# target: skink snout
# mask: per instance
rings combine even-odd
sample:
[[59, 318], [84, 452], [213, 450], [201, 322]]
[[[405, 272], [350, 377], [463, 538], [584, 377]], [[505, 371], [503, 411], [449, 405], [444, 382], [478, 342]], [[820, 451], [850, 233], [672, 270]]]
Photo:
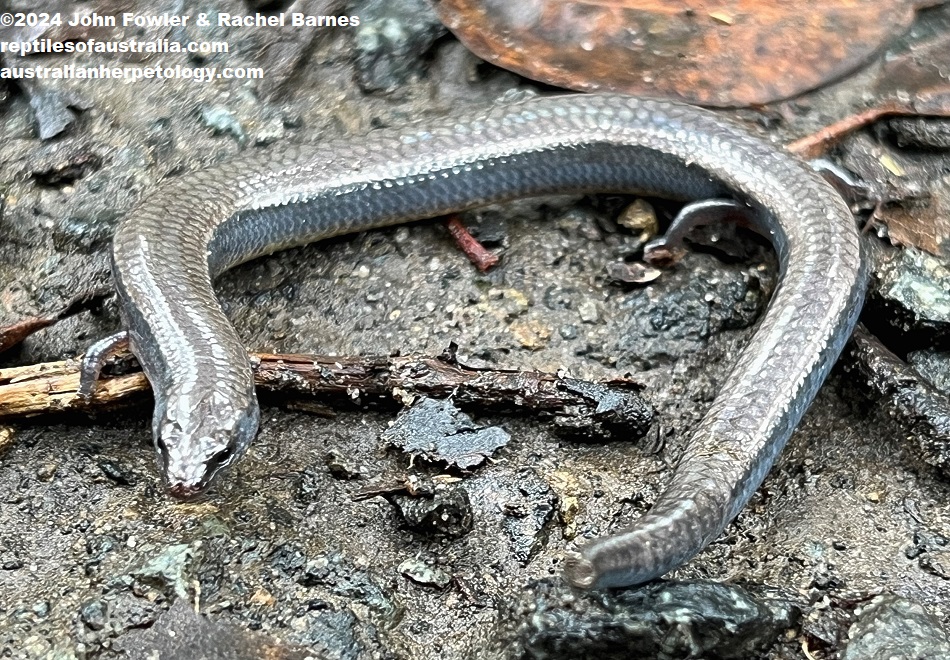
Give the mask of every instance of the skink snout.
[[165, 477], [165, 487], [170, 496], [180, 500], [191, 500], [203, 493], [209, 486], [217, 470], [209, 470], [202, 461], [184, 460], [179, 456], [172, 453], [162, 455]]
[[[207, 490], [219, 472], [233, 461], [237, 454], [233, 443], [227, 440], [208, 436], [198, 438], [188, 443], [177, 443], [170, 448], [163, 442], [159, 442], [162, 465], [165, 474], [166, 488], [169, 494], [177, 499], [185, 500], [192, 499]], [[182, 446], [186, 447], [188, 451], [181, 451]]]
[[204, 489], [200, 484], [178, 483], [169, 483], [166, 488], [169, 495], [174, 498], [179, 500], [186, 501], [194, 499], [203, 493]]
[[159, 461], [165, 476], [166, 490], [171, 496], [181, 500], [193, 499], [208, 489], [220, 473], [244, 453], [256, 433], [259, 420], [259, 411], [254, 390], [232, 398], [243, 400], [243, 406], [230, 405], [228, 398], [215, 391], [203, 397], [183, 397], [171, 394], [157, 406], [153, 428]]

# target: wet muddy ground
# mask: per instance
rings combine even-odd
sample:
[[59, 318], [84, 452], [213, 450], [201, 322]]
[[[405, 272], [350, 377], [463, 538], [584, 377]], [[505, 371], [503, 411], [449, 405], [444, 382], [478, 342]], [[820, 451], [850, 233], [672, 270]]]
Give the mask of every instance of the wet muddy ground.
[[[163, 630], [201, 631], [199, 644], [242, 646], [250, 658], [272, 649], [275, 657], [374, 658], [459, 658], [623, 656], [624, 648], [571, 647], [562, 635], [605, 635], [610, 617], [655, 610], [632, 595], [574, 596], [558, 581], [563, 553], [638, 516], [655, 499], [693, 426], [711, 401], [776, 282], [771, 252], [751, 236], [726, 234], [727, 248], [699, 249], [649, 286], [620, 286], [607, 278], [607, 265], [636, 254], [642, 240], [614, 220], [620, 201], [601, 197], [520, 202], [467, 216], [473, 229], [503, 256], [500, 266], [483, 276], [471, 266], [440, 223], [420, 223], [295, 249], [239, 267], [223, 277], [217, 290], [250, 349], [338, 354], [439, 353], [455, 341], [463, 363], [566, 372], [584, 380], [633, 374], [656, 409], [656, 423], [645, 438], [586, 443], [571, 441], [531, 416], [473, 416], [481, 424], [502, 426], [512, 438], [483, 465], [465, 471], [411, 459], [380, 438], [396, 417], [393, 410], [341, 410], [318, 416], [272, 396], [264, 401], [261, 433], [247, 455], [201, 502], [179, 504], [163, 494], [151, 444], [148, 402], [101, 415], [40, 418], [6, 425], [0, 438], [0, 656], [18, 658], [134, 658], [145, 647], [175, 648]], [[109, 286], [108, 237], [122, 214], [155, 183], [245, 151], [350, 134], [497, 101], [506, 94], [536, 90], [529, 82], [480, 63], [444, 32], [422, 5], [390, 11], [369, 1], [343, 11], [366, 17], [362, 29], [326, 31], [304, 45], [255, 42], [261, 35], [237, 29], [221, 33], [243, 44], [230, 62], [253, 63], [283, 49], [294, 63], [277, 93], [236, 81], [150, 85], [49, 83], [43, 92], [67, 98], [75, 119], [55, 139], [39, 140], [31, 93], [11, 85], [3, 89], [0, 143], [2, 321], [56, 311], [79, 292]], [[866, 397], [853, 374], [837, 368], [762, 487], [724, 536], [669, 578], [740, 586], [759, 607], [748, 625], [766, 635], [735, 651], [733, 633], [693, 657], [832, 658], [844, 647], [854, 618], [875, 594], [893, 594], [921, 604], [943, 625], [950, 621], [950, 486], [880, 403]], [[120, 325], [116, 305], [109, 299], [100, 309], [64, 320], [3, 357], [4, 366], [72, 357]], [[354, 498], [367, 487], [409, 478], [432, 479], [434, 500]], [[774, 139], [805, 134], [837, 113], [827, 105], [789, 113]], [[730, 608], [693, 583], [667, 597], [718, 613]], [[434, 503], [463, 522], [411, 528], [404, 516]], [[221, 0], [203, 8], [244, 12], [244, 6]], [[829, 105], [849, 96], [846, 86], [823, 99]]]

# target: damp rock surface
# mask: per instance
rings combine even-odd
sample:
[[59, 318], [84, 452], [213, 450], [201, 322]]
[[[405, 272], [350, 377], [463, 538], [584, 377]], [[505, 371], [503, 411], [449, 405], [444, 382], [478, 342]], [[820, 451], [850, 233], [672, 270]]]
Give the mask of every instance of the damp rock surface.
[[912, 658], [933, 659], [950, 657], [950, 641], [939, 621], [922, 605], [892, 594], [884, 594], [874, 599], [860, 610], [857, 619], [848, 631], [848, 643], [841, 656], [842, 660], [890, 660], [894, 658]]
[[659, 583], [636, 589], [579, 596], [565, 592], [558, 584], [547, 582], [532, 585], [522, 602], [522, 621], [517, 631], [515, 646], [526, 658], [622, 659], [634, 652], [640, 656], [668, 660], [705, 657], [727, 660], [762, 656], [786, 630], [793, 631], [800, 619], [803, 607], [787, 595], [775, 593], [755, 595], [739, 587], [722, 584], [682, 582]]

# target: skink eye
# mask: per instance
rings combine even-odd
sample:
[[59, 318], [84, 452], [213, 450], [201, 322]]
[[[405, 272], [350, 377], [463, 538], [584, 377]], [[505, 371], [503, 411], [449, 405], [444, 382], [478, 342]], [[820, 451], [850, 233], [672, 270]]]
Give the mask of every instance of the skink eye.
[[235, 454], [233, 444], [229, 444], [229, 445], [214, 455], [206, 462], [207, 474], [212, 475], [218, 470], [231, 462]]

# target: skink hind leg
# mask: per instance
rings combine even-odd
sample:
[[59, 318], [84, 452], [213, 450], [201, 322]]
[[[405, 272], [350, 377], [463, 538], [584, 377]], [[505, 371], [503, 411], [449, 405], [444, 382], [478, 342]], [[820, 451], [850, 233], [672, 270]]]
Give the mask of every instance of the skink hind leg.
[[124, 330], [99, 340], [89, 347], [82, 359], [80, 366], [80, 382], [77, 393], [80, 397], [88, 399], [94, 394], [101, 371], [107, 362], [118, 354], [129, 349], [129, 333]]
[[756, 225], [754, 218], [755, 210], [744, 204], [730, 199], [708, 199], [687, 204], [679, 212], [664, 235], [648, 242], [644, 248], [644, 260], [653, 265], [667, 265], [679, 261], [685, 252], [684, 238], [694, 228], [728, 221], [744, 226], [755, 229]]
[[850, 204], [854, 205], [873, 197], [873, 190], [867, 183], [857, 178], [854, 174], [829, 160], [821, 158], [808, 161], [809, 166], [835, 188], [839, 195]]

